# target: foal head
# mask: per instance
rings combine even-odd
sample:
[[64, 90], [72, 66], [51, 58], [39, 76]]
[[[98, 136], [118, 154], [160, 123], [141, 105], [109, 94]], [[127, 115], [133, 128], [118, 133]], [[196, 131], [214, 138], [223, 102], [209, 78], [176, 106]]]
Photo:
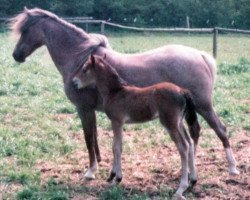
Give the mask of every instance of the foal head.
[[87, 62], [83, 65], [83, 66], [75, 75], [73, 79], [73, 81], [77, 88], [80, 89], [85, 87], [91, 84], [99, 83], [99, 85], [104, 85], [110, 88], [110, 89], [127, 84], [124, 80], [122, 80], [114, 68], [109, 65], [105, 60], [105, 55], [104, 58], [97, 56], [95, 56], [91, 55]]
[[78, 89], [81, 89], [91, 84], [95, 84], [95, 80], [93, 68], [95, 67], [95, 61], [96, 63], [94, 56], [91, 55], [91, 56], [86, 62], [77, 72], [74, 76], [73, 78], [73, 82]]

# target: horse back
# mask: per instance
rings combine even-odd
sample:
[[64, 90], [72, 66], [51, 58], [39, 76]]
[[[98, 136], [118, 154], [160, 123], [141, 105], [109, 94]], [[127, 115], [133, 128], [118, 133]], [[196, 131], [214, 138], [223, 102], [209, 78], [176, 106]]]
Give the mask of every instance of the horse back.
[[107, 62], [113, 66], [121, 77], [130, 84], [140, 87], [144, 87], [156, 84], [162, 82], [166, 81], [171, 82], [179, 86], [188, 88], [192, 93], [198, 96], [204, 91], [209, 94], [211, 93], [213, 86], [213, 78], [211, 77], [211, 73], [206, 62], [205, 62], [203, 57], [201, 51], [192, 48], [179, 45], [167, 45], [159, 48], [141, 53], [133, 54], [122, 54], [109, 49], [101, 48], [96, 53], [101, 56], [104, 54], [108, 55], [106, 57]]

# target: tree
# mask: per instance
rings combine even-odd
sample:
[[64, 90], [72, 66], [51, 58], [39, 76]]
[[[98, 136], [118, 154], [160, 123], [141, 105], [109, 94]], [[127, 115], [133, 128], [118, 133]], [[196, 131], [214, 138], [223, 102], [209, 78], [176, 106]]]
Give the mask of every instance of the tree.
[[12, 16], [22, 11], [25, 5], [29, 8], [38, 7], [49, 10], [61, 16], [91, 16], [97, 19], [110, 20], [114, 22], [136, 26], [179, 27], [184, 27], [186, 16], [190, 18], [191, 27], [212, 27], [217, 26], [250, 29], [250, 0], [153, 0], [100, 0], [49, 0], [0, 0], [0, 17], [7, 16]]

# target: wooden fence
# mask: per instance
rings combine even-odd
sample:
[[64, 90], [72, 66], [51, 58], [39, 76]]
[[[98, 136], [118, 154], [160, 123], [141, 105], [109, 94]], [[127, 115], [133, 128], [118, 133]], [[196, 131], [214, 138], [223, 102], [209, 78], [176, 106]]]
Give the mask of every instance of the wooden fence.
[[[213, 34], [213, 55], [215, 59], [217, 57], [218, 45], [218, 36], [219, 32], [249, 34], [250, 34], [250, 30], [232, 29], [218, 27], [212, 28], [144, 28], [140, 27], [126, 26], [102, 20], [95, 20], [91, 17], [66, 17], [62, 19], [64, 19], [71, 23], [80, 24], [85, 24], [85, 29], [88, 33], [89, 28], [88, 25], [91, 24], [100, 24], [100, 30], [101, 34], [105, 34], [105, 26], [110, 26], [122, 29], [135, 31], [148, 32], [158, 32], [179, 33], [204, 33]], [[0, 22], [2, 21], [6, 21], [9, 19], [7, 18], [0, 18]]]
[[[73, 21], [69, 20], [69, 22], [75, 23], [79, 23], [92, 24], [90, 23], [96, 24], [100, 24], [100, 30], [101, 34], [105, 34], [105, 27], [106, 25], [122, 29], [129, 30], [147, 32], [156, 32], [181, 33], [206, 33], [213, 34], [213, 55], [215, 59], [217, 57], [218, 47], [218, 33], [221, 32], [239, 33], [244, 34], [250, 34], [250, 30], [232, 29], [218, 27], [212, 28], [145, 28], [129, 26], [126, 26], [101, 20], [95, 20]], [[88, 25], [86, 25], [86, 31], [88, 31]]]

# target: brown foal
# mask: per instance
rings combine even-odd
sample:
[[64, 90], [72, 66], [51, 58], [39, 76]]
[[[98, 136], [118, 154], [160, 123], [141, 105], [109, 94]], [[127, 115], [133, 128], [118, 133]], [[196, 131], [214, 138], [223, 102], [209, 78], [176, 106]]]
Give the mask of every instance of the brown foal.
[[188, 167], [190, 171], [190, 181], [193, 185], [197, 179], [194, 158], [194, 147], [192, 139], [190, 138], [185, 129], [183, 123], [183, 118], [186, 117], [193, 125], [197, 118], [189, 91], [171, 83], [165, 82], [142, 88], [129, 85], [119, 77], [116, 71], [99, 56], [92, 56], [86, 63], [76, 74], [73, 79], [73, 81], [79, 90], [80, 89], [95, 83], [103, 99], [103, 106], [105, 111], [111, 122], [114, 135], [113, 146], [113, 157], [114, 155], [113, 166], [108, 181], [110, 182], [114, 180], [118, 182], [122, 180], [121, 158], [122, 148], [122, 127], [124, 123], [132, 123], [145, 122], [153, 119], [159, 117], [161, 123], [168, 131], [172, 139], [175, 143], [180, 154], [182, 167], [182, 172], [180, 184], [176, 193], [176, 197], [183, 198], [182, 194], [188, 188]]

